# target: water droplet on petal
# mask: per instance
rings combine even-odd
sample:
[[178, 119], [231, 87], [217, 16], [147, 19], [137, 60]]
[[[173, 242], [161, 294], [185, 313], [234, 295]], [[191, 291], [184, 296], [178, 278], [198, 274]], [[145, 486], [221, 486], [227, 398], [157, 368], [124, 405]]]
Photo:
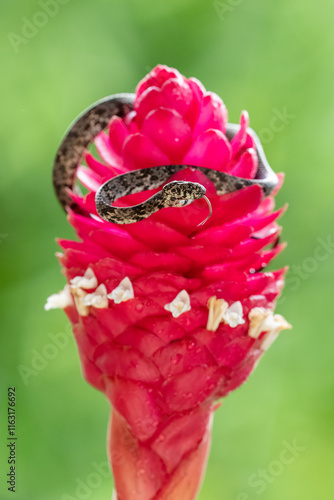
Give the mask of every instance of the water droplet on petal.
[[192, 339], [191, 342], [190, 340], [187, 346], [187, 348], [189, 351], [194, 349], [195, 345], [195, 343]]
[[181, 360], [182, 359], [182, 355], [181, 354], [177, 354], [173, 356], [172, 359], [172, 364], [177, 365]]

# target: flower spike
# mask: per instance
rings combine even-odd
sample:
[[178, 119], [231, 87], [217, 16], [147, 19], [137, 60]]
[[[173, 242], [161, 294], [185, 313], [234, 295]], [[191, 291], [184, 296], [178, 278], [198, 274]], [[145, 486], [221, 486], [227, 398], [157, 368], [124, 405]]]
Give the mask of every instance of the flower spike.
[[[262, 356], [281, 331], [291, 327], [283, 317], [273, 312], [284, 283], [284, 269], [270, 272], [265, 268], [285, 246], [281, 244], [268, 250], [277, 240], [281, 229], [276, 222], [282, 210], [273, 213], [276, 177], [270, 168], [258, 138], [249, 128], [249, 115], [243, 111], [239, 126], [228, 123], [226, 107], [220, 97], [206, 90], [198, 80], [184, 77], [175, 69], [158, 64], [138, 85], [135, 94], [109, 97], [80, 117], [89, 117], [88, 128], [79, 118], [66, 136], [55, 161], [54, 181], [57, 197], [68, 213], [68, 219], [78, 237], [78, 241], [59, 240], [63, 253], [57, 254], [68, 283], [63, 291], [48, 298], [46, 309], [62, 307], [73, 325], [84, 378], [107, 397], [113, 407], [108, 434], [108, 453], [115, 484], [114, 500], [195, 500], [203, 478], [209, 453], [213, 416], [220, 401], [246, 381]], [[108, 205], [108, 200], [120, 198], [117, 206], [111, 204], [119, 219], [104, 221], [99, 213], [96, 198]], [[203, 204], [193, 201], [206, 195], [211, 216], [203, 222]], [[89, 191], [84, 197], [70, 189], [76, 180], [84, 184]], [[217, 179], [230, 179], [238, 190], [218, 189]], [[142, 208], [153, 208], [149, 196], [154, 198], [153, 210], [148, 217], [140, 219]], [[266, 188], [259, 177], [270, 170], [272, 175]], [[98, 153], [95, 157], [86, 150], [93, 139]], [[164, 180], [157, 179], [160, 166], [164, 166]], [[189, 195], [188, 186], [198, 190], [195, 198]], [[74, 136], [78, 141], [78, 149], [70, 148]], [[159, 209], [162, 196], [167, 205]], [[78, 168], [85, 157], [87, 166]]]

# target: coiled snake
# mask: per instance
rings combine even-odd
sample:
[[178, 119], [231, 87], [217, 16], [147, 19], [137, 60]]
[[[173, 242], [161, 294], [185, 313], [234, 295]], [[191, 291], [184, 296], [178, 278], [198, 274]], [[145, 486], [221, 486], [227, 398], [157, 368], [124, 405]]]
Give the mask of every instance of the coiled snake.
[[[214, 185], [218, 195], [229, 193], [255, 184], [260, 186], [267, 197], [278, 183], [278, 178], [269, 165], [259, 139], [252, 129], [247, 129], [254, 139], [258, 160], [258, 169], [255, 179], [245, 179], [212, 169], [188, 165], [166, 165], [131, 171], [114, 177], [106, 182], [98, 189], [95, 199], [97, 212], [104, 220], [119, 224], [127, 224], [137, 222], [166, 207], [180, 207], [191, 203], [196, 199], [205, 198], [205, 188], [200, 183], [185, 181], [173, 181], [165, 184], [161, 190], [142, 203], [131, 207], [113, 207], [112, 203], [123, 196], [157, 188], [170, 179], [172, 175], [186, 168], [199, 169]], [[113, 116], [123, 117], [133, 109], [135, 94], [117, 94], [105, 98], [95, 103], [78, 117], [69, 128], [56, 154], [53, 171], [53, 183], [58, 200], [65, 210], [69, 207], [73, 207], [74, 203], [67, 191], [73, 189], [76, 170], [81, 161], [85, 151], [99, 133], [106, 128]], [[239, 129], [239, 125], [227, 124], [226, 137], [231, 141]]]

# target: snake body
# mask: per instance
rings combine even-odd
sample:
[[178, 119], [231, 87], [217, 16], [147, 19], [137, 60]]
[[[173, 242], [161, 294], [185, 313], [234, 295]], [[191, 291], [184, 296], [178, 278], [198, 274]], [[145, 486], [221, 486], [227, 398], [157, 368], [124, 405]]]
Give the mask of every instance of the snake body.
[[[112, 203], [123, 196], [157, 188], [168, 181], [173, 175], [187, 168], [200, 170], [214, 185], [218, 195], [233, 192], [252, 185], [259, 185], [263, 190], [265, 196], [269, 195], [277, 184], [278, 179], [268, 163], [259, 139], [252, 129], [247, 129], [254, 139], [258, 160], [258, 169], [255, 179], [245, 179], [212, 169], [188, 165], [166, 165], [131, 171], [114, 177], [103, 184], [96, 193], [95, 201], [98, 214], [106, 221], [119, 224], [127, 224], [137, 222], [166, 207], [178, 207], [187, 205], [197, 199], [205, 197], [205, 189], [200, 183], [185, 181], [173, 181], [165, 184], [161, 190], [142, 203], [131, 207], [113, 207]], [[116, 94], [99, 101], [82, 113], [69, 128], [56, 154], [53, 171], [53, 183], [58, 200], [65, 210], [75, 204], [67, 192], [73, 189], [76, 171], [81, 161], [85, 151], [99, 133], [106, 128], [113, 116], [123, 117], [133, 109], [135, 94]], [[239, 125], [227, 124], [226, 137], [230, 142], [239, 130]]]

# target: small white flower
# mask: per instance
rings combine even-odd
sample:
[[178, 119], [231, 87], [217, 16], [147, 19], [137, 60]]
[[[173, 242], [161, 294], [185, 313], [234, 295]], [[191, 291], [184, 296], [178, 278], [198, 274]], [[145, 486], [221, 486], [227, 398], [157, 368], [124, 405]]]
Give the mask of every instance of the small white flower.
[[117, 304], [127, 301], [134, 298], [134, 292], [132, 284], [129, 278], [125, 277], [115, 289], [113, 289], [111, 293], [107, 295], [108, 298], [112, 300]]
[[262, 331], [267, 331], [276, 330], [279, 326], [280, 328], [280, 320], [277, 318], [281, 317], [282, 319], [282, 316], [278, 315], [273, 315], [273, 314], [270, 310], [270, 313], [264, 320], [262, 324]]
[[240, 301], [235, 302], [229, 306], [227, 302], [223, 299], [219, 299], [215, 296], [211, 296], [207, 304], [209, 311], [207, 326], [207, 330], [212, 331], [216, 331], [222, 321], [227, 324], [232, 328], [234, 328], [239, 325], [245, 323], [245, 320], [243, 318], [243, 310], [242, 305]]
[[186, 290], [182, 290], [175, 298], [171, 303], [164, 305], [164, 309], [172, 313], [172, 316], [175, 318], [179, 317], [182, 314], [190, 310], [191, 308], [189, 295]]
[[104, 284], [100, 284], [98, 288], [92, 293], [88, 294], [84, 297], [83, 302], [84, 306], [92, 306], [96, 308], [107, 308], [108, 306], [107, 290], [105, 285]]
[[92, 269], [88, 268], [84, 274], [83, 276], [76, 276], [70, 281], [72, 289], [73, 288], [92, 289], [97, 287], [98, 285], [98, 281]]
[[229, 326], [233, 328], [237, 327], [237, 326], [245, 323], [245, 320], [243, 318], [243, 310], [242, 305], [240, 301], [237, 301], [232, 304], [226, 311], [224, 315], [223, 319]]
[[73, 295], [75, 304], [78, 312], [81, 316], [88, 316], [89, 314], [89, 307], [85, 305], [84, 304], [84, 298], [86, 297], [87, 293], [81, 288], [72, 288], [71, 286], [71, 291]]
[[207, 326], [207, 330], [212, 331], [216, 331], [223, 320], [225, 314], [228, 307], [228, 303], [223, 299], [218, 299], [215, 295], [209, 298], [207, 305], [209, 312]]
[[267, 350], [277, 337], [280, 331], [292, 328], [290, 324], [286, 321], [284, 317], [278, 314], [273, 315], [272, 311], [270, 309], [266, 309], [262, 307], [255, 307], [249, 312], [249, 316], [250, 324], [248, 335], [256, 340], [260, 336], [262, 332], [267, 332], [261, 340], [260, 347], [263, 350]]
[[266, 318], [263, 323], [262, 327], [262, 331], [266, 331], [268, 332], [264, 335], [260, 346], [262, 350], [266, 351], [275, 340], [281, 331], [287, 329], [291, 329], [292, 327], [285, 319], [284, 317], [278, 314], [272, 314]]
[[54, 294], [47, 298], [47, 302], [44, 307], [45, 310], [57, 309], [58, 308], [63, 309], [67, 307], [68, 306], [73, 304], [73, 300], [71, 295], [70, 293], [70, 289], [69, 285], [65, 285], [64, 289], [58, 293]]
[[265, 321], [272, 313], [270, 309], [266, 309], [262, 307], [254, 307], [249, 313], [248, 318], [249, 316], [250, 324], [248, 334], [251, 338], [257, 339], [260, 335], [263, 330], [264, 332], [263, 325]]

